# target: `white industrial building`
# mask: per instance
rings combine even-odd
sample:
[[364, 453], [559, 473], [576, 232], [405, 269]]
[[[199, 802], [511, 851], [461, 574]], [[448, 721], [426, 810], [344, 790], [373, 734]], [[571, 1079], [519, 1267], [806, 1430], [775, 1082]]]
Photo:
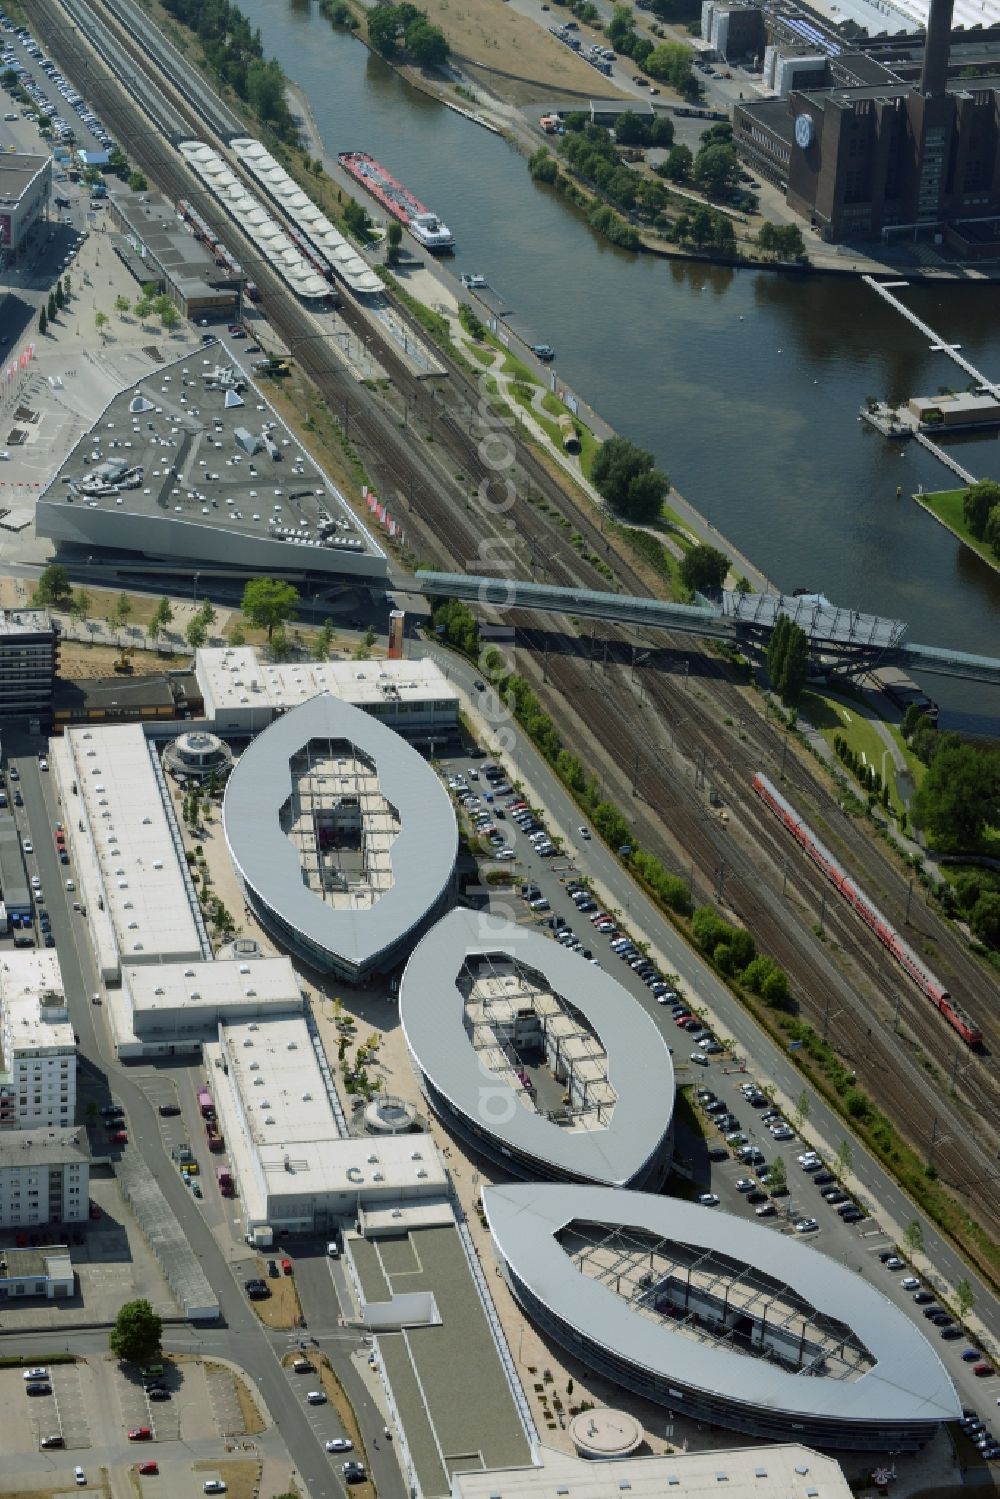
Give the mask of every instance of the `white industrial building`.
[[125, 1060], [200, 1053], [205, 1042], [216, 1040], [221, 1021], [265, 1020], [275, 1015], [301, 1014], [304, 1003], [301, 987], [289, 958], [256, 956], [153, 965], [125, 965], [120, 988], [108, 994], [108, 1013], [118, 1058]]
[[72, 728], [52, 744], [52, 761], [60, 787], [64, 812], [74, 851], [79, 902], [87, 910], [100, 973], [107, 984], [119, 984], [122, 965], [195, 962], [210, 955], [210, 947], [183, 855], [179, 832], [167, 799], [160, 766], [140, 725]]
[[355, 1223], [361, 1210], [387, 1211], [447, 1201], [448, 1178], [430, 1135], [416, 1133], [380, 1138], [348, 1136], [329, 1074], [324, 1075], [305, 1016], [290, 1016], [260, 1021], [226, 1021], [220, 1026], [218, 1043], [204, 1048], [214, 1101], [236, 1183], [245, 1232], [262, 1248], [284, 1233], [321, 1232], [341, 1222]]
[[3, 1052], [0, 1076], [0, 1130], [35, 1130], [72, 1125], [75, 1119], [77, 1050], [55, 949], [18, 949], [4, 953], [0, 962], [0, 1025]]
[[0, 1227], [14, 1230], [52, 1223], [68, 1224], [82, 1222], [88, 1218], [90, 1157], [85, 1131], [64, 1128], [58, 1130], [36, 1129], [0, 1133]]
[[[837, 1460], [796, 1443], [680, 1452], [659, 1456], [650, 1455], [604, 1460], [572, 1455], [541, 1445], [538, 1465], [484, 1472], [476, 1467], [451, 1474], [451, 1499], [548, 1499], [555, 1494], [575, 1499], [621, 1499], [624, 1491], [632, 1499], [668, 1499], [674, 1490], [686, 1499], [724, 1492], [726, 1499], [849, 1499], [853, 1492]], [[573, 1428], [586, 1423], [599, 1426], [622, 1413], [598, 1409], [575, 1418]]]
[[428, 658], [368, 661], [344, 661], [269, 663], [252, 647], [201, 648], [196, 652], [195, 675], [204, 701], [204, 716], [217, 735], [258, 734], [277, 716], [324, 692], [359, 708], [407, 737], [449, 734], [458, 727], [460, 696], [437, 663]]

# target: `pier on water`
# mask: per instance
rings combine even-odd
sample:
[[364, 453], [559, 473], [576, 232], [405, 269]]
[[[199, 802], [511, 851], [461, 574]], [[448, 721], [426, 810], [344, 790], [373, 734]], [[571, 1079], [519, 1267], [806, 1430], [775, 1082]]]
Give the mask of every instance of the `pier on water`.
[[[893, 290], [906, 288], [910, 283], [904, 281], [880, 282], [866, 273], [861, 279], [887, 303], [929, 339], [931, 351], [944, 353], [996, 400], [1000, 400], [1000, 385], [990, 380], [960, 352], [960, 346], [948, 343], [937, 335], [933, 329], [908, 308], [893, 294]], [[960, 470], [951, 460], [942, 458], [951, 467]], [[943, 456], [932, 444], [925, 444], [934, 450], [937, 456]]]
[[953, 472], [968, 486], [977, 483], [976, 477], [966, 469], [948, 452], [936, 444], [922, 432], [914, 429], [913, 435], [916, 441]]

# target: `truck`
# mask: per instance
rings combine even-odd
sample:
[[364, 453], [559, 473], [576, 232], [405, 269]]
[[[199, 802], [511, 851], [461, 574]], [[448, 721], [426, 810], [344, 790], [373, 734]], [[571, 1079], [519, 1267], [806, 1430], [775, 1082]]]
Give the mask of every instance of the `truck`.
[[206, 1121], [205, 1125], [208, 1148], [211, 1153], [221, 1153], [224, 1148], [224, 1137], [220, 1132], [217, 1124], [213, 1121]]
[[216, 1118], [216, 1112], [212, 1096], [208, 1088], [203, 1086], [197, 1090], [197, 1100], [201, 1115], [203, 1119], [214, 1121]]
[[234, 1186], [231, 1171], [228, 1167], [223, 1166], [219, 1166], [216, 1171], [217, 1181], [220, 1193], [223, 1197], [230, 1198], [234, 1196]]

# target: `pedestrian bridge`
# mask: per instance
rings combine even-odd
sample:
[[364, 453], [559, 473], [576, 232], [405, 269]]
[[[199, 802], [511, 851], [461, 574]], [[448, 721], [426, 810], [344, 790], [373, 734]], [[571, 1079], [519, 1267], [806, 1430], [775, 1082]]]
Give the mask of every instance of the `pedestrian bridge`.
[[647, 628], [733, 641], [737, 645], [765, 647], [779, 618], [788, 617], [808, 634], [813, 653], [844, 668], [867, 669], [877, 665], [897, 665], [906, 670], [1000, 684], [1000, 660], [905, 641], [906, 622], [837, 607], [820, 595], [757, 594], [723, 590], [719, 603], [684, 604], [605, 591], [570, 588], [506, 578], [419, 571], [409, 583], [394, 584], [396, 591], [459, 599], [491, 610], [527, 610], [638, 625]]

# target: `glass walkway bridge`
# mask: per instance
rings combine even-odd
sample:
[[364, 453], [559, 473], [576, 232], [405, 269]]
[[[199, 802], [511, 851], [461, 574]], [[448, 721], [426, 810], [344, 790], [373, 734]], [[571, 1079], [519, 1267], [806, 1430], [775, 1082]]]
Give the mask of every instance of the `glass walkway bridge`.
[[837, 607], [820, 595], [790, 596], [722, 591], [719, 603], [684, 604], [603, 591], [569, 588], [503, 578], [419, 571], [409, 584], [395, 584], [396, 591], [458, 599], [496, 610], [521, 609], [612, 621], [730, 641], [736, 644], [764, 649], [780, 616], [788, 617], [808, 634], [812, 652], [846, 673], [894, 664], [905, 670], [1000, 684], [1000, 660], [905, 641], [906, 622]]

